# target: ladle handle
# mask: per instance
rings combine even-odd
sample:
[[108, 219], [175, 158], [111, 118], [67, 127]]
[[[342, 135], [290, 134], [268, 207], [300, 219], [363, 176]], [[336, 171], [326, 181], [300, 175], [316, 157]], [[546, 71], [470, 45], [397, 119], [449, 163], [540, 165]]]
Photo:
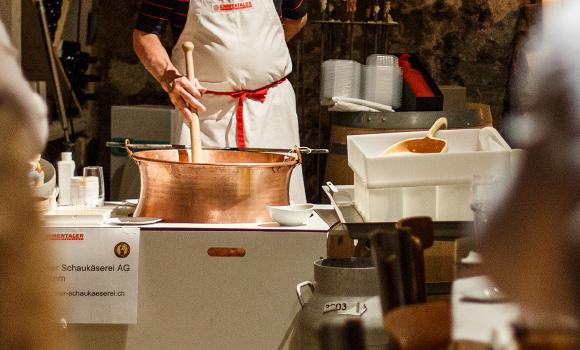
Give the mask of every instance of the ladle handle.
[[191, 41], [187, 41], [183, 43], [182, 48], [184, 52], [185, 55], [186, 73], [187, 78], [193, 82], [194, 84], [195, 74], [193, 62], [193, 55], [194, 45]]
[[432, 138], [437, 131], [441, 128], [447, 128], [448, 124], [447, 118], [443, 117], [437, 119], [428, 131], [426, 137], [431, 138]]
[[[191, 145], [192, 149], [191, 148], [192, 163], [201, 163], [202, 161], [201, 135], [199, 122], [199, 118], [197, 112], [193, 106], [188, 106], [193, 115], [193, 118], [190, 124]], [[182, 46], [185, 56], [186, 73], [187, 77], [191, 82], [193, 84], [195, 84], [195, 77], [193, 60], [193, 56], [194, 44], [189, 41], [185, 41]]]

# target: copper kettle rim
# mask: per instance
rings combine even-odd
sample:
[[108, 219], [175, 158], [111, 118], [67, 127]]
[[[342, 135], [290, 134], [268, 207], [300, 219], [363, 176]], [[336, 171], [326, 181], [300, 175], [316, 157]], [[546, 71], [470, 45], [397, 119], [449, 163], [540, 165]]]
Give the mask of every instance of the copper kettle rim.
[[179, 164], [180, 166], [195, 167], [253, 167], [251, 168], [261, 167], [265, 168], [287, 166], [293, 167], [297, 165], [301, 164], [301, 156], [298, 150], [297, 157], [293, 157], [288, 154], [284, 154], [265, 152], [248, 152], [236, 150], [203, 150], [204, 154], [212, 156], [206, 158], [214, 159], [213, 155], [226, 154], [230, 155], [234, 153], [242, 158], [247, 158], [256, 157], [256, 154], [271, 155], [280, 159], [280, 161], [268, 162], [216, 162], [192, 163], [188, 161], [178, 161], [153, 158], [147, 155], [174, 153], [182, 154], [189, 159], [189, 150], [148, 150], [146, 151], [131, 152], [129, 156], [139, 163], [139, 161], [152, 162], [166, 164]]

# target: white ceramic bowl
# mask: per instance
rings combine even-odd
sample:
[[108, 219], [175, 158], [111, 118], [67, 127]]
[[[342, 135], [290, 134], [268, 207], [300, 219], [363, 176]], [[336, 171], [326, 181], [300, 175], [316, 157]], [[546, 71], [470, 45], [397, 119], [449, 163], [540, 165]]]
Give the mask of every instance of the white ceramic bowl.
[[305, 224], [306, 220], [310, 217], [312, 213], [314, 208], [314, 204], [292, 204], [294, 205], [282, 206], [268, 206], [269, 213], [273, 221], [277, 222], [281, 225], [286, 226], [297, 226]]

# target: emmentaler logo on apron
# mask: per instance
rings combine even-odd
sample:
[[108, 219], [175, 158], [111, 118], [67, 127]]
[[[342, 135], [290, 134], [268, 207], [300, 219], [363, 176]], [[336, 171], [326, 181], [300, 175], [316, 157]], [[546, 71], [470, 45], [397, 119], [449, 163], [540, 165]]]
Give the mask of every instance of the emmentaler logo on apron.
[[218, 4], [214, 4], [212, 7], [213, 10], [217, 12], [221, 12], [232, 11], [248, 9], [253, 7], [253, 2], [251, 1], [243, 1], [241, 2], [226, 3]]
[[120, 242], [115, 245], [114, 250], [115, 255], [119, 258], [126, 258], [130, 253], [130, 247], [128, 243], [124, 242]]

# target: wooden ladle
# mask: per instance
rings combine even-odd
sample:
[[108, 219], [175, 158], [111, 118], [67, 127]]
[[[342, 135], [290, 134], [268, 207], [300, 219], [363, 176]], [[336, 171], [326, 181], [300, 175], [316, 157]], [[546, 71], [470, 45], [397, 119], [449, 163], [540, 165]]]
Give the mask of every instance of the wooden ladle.
[[414, 138], [400, 141], [387, 148], [381, 155], [385, 156], [400, 153], [443, 153], [447, 151], [447, 140], [432, 137], [441, 128], [447, 128], [447, 119], [443, 117], [437, 120], [428, 131], [426, 136], [422, 138]]
[[[191, 146], [191, 163], [203, 163], [203, 157], [201, 141], [201, 135], [199, 119], [196, 109], [192, 106], [189, 107], [193, 115], [193, 118], [190, 124]], [[193, 60], [194, 43], [187, 41], [183, 43], [182, 48], [185, 54], [186, 72], [187, 78], [195, 85], [195, 78]]]

